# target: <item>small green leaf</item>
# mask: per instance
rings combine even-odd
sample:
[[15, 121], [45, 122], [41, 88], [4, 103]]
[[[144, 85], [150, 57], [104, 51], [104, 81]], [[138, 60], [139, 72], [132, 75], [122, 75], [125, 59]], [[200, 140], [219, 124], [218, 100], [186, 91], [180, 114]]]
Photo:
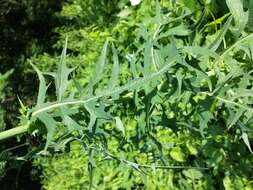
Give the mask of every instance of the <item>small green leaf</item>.
[[219, 34], [215, 40], [210, 44], [208, 48], [212, 50], [212, 51], [216, 51], [220, 45], [225, 36], [225, 35], [230, 27], [231, 25], [232, 17], [230, 16], [227, 20], [224, 26]]
[[125, 137], [125, 129], [123, 123], [119, 117], [115, 117], [116, 125], [116, 126], [123, 134]]
[[91, 80], [91, 85], [93, 86], [100, 81], [103, 75], [103, 72], [106, 61], [107, 49], [108, 45], [108, 41], [107, 39], [103, 46], [102, 51], [97, 64], [96, 63], [96, 67]]
[[202, 172], [196, 169], [187, 169], [189, 170], [184, 170], [183, 173], [185, 176], [191, 179], [201, 179], [203, 176], [203, 174], [201, 173]]
[[120, 68], [119, 67], [119, 63], [117, 51], [115, 47], [114, 48], [114, 44], [112, 44], [113, 58], [113, 66], [112, 71], [111, 78], [108, 85], [108, 88], [112, 89], [117, 85], [119, 73]]
[[198, 151], [195, 146], [189, 143], [186, 144], [188, 151], [189, 149], [190, 154], [193, 155], [197, 155]]
[[46, 84], [45, 79], [41, 71], [34, 65], [30, 62], [30, 63], [34, 69], [36, 71], [39, 78], [40, 83], [39, 86], [39, 90], [37, 98], [37, 102], [36, 107], [39, 108], [42, 106], [45, 100], [45, 99], [47, 88]]
[[133, 79], [136, 79], [138, 77], [136, 65], [136, 58], [135, 54], [128, 54], [128, 56], [127, 57], [130, 65], [130, 69]]
[[243, 4], [241, 0], [226, 0], [226, 3], [230, 11], [231, 12], [235, 22], [235, 29], [234, 29], [237, 36], [239, 36], [244, 29], [248, 21], [248, 12], [244, 12], [243, 8]]
[[183, 24], [179, 24], [181, 25], [168, 29], [169, 30], [165, 32], [160, 34], [158, 37], [158, 39], [164, 38], [170, 36], [188, 36], [191, 32], [187, 27], [187, 26]]
[[184, 154], [182, 149], [179, 147], [174, 147], [170, 152], [170, 156], [175, 160], [179, 162], [184, 162], [185, 160], [185, 154]]
[[236, 114], [234, 114], [230, 117], [228, 119], [228, 129], [229, 129], [237, 123], [237, 122], [240, 118], [245, 112], [246, 110], [242, 108], [238, 108], [238, 112], [237, 110]]
[[242, 138], [244, 142], [248, 148], [251, 154], [253, 154], [250, 143], [248, 137], [248, 136], [246, 132], [243, 132], [242, 134]]
[[251, 31], [253, 31], [253, 1], [251, 1], [253, 0], [249, 1], [249, 12], [248, 19], [248, 23], [247, 23], [249, 28], [250, 28]]
[[70, 117], [68, 115], [64, 115], [62, 116], [64, 125], [65, 125], [67, 126], [69, 131], [71, 132], [75, 130], [76, 131], [82, 132], [80, 131], [82, 131], [82, 127], [75, 121]]
[[51, 142], [52, 142], [54, 133], [55, 131], [56, 125], [57, 125], [55, 120], [52, 117], [52, 116], [47, 113], [43, 112], [44, 113], [40, 113], [37, 117], [38, 117], [40, 121], [44, 123], [47, 129], [47, 139], [46, 144], [44, 150], [46, 151]]
[[185, 52], [190, 54], [194, 57], [200, 56], [209, 57], [218, 58], [218, 54], [213, 51], [210, 49], [204, 47], [196, 46], [187, 46], [183, 47], [183, 48]]
[[123, 9], [123, 10], [119, 12], [120, 13], [116, 15], [121, 18], [126, 18], [133, 12], [132, 9], [128, 8], [127, 8]]
[[88, 105], [85, 105], [86, 110], [89, 112], [90, 116], [89, 118], [90, 118], [88, 126], [89, 132], [92, 132], [93, 130], [93, 126], [95, 125], [97, 118], [97, 117], [94, 112], [92, 107], [87, 104]]
[[69, 79], [68, 81], [69, 74], [75, 69], [69, 69], [66, 64], [66, 60], [67, 44], [67, 40], [66, 38], [65, 42], [61, 57], [57, 72], [55, 76], [55, 81], [56, 91], [57, 99], [58, 101], [62, 101], [62, 100], [66, 94], [66, 91], [69, 84]]

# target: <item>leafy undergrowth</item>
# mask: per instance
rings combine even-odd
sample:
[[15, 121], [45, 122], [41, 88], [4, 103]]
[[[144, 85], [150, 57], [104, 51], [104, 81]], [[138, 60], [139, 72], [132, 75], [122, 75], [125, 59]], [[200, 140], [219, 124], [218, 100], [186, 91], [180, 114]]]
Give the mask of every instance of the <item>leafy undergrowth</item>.
[[[129, 8], [124, 9], [119, 15], [122, 17], [111, 31], [114, 36], [107, 31], [103, 37], [109, 36], [103, 46], [100, 57], [90, 78], [80, 76], [84, 71], [69, 67], [75, 59], [80, 61], [80, 55], [76, 56], [72, 53], [68, 64], [67, 50], [70, 39], [66, 40], [58, 67], [55, 72], [41, 72], [35, 65], [31, 64], [36, 71], [40, 81], [38, 97], [35, 106], [31, 109], [23, 106], [22, 122], [33, 135], [47, 130], [45, 146], [36, 155], [34, 165], [43, 171], [42, 181], [44, 189], [52, 190], [57, 189], [167, 189], [253, 189], [251, 172], [253, 159], [251, 146], [252, 136], [252, 84], [253, 80], [252, 69], [252, 51], [253, 35], [251, 29], [249, 2], [226, 0], [224, 6], [224, 12], [218, 11], [220, 5], [218, 1], [207, 1], [203, 4], [192, 1], [181, 1], [173, 3], [158, 3], [149, 5], [149, 1], [143, 1], [136, 10]], [[127, 39], [117, 40], [117, 35], [127, 27], [122, 25], [123, 21], [130, 23], [129, 27], [137, 32], [129, 36], [135, 39], [127, 44]], [[145, 16], [140, 25], [138, 20], [145, 10], [152, 10], [149, 16]], [[52, 90], [52, 82], [55, 87], [55, 95], [47, 94], [48, 89]], [[123, 16], [137, 13], [136, 20]], [[76, 48], [73, 42], [69, 50]]]

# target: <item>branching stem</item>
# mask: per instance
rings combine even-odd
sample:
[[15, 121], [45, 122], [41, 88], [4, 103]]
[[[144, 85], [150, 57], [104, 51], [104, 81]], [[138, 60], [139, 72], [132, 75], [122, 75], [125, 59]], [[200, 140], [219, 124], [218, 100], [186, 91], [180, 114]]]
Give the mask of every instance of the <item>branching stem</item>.
[[0, 133], [0, 141], [7, 139], [11, 137], [16, 136], [23, 133], [27, 132], [29, 126], [27, 125], [23, 126], [16, 127], [5, 131], [4, 131]]

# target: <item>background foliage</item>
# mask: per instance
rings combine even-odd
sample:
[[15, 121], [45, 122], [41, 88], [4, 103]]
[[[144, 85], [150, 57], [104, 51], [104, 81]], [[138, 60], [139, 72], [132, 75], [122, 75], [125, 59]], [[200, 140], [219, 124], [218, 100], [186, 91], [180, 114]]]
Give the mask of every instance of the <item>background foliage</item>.
[[[158, 6], [155, 1], [144, 0], [139, 6], [131, 7], [129, 1], [100, 1], [96, 4], [88, 0], [64, 2], [51, 31], [48, 33], [51, 44], [38, 43], [33, 46], [31, 54], [20, 53], [29, 58], [39, 76], [40, 84], [37, 104], [34, 96], [27, 95], [32, 102], [25, 101], [28, 106], [21, 109], [22, 117], [21, 124], [29, 123], [31, 133], [45, 137], [47, 152], [41, 145], [43, 139], [35, 146], [29, 146], [28, 151], [35, 150], [36, 154], [28, 155], [33, 158], [34, 173], [41, 171], [40, 179], [44, 189], [83, 189], [90, 186], [96, 189], [178, 189], [252, 189], [252, 151], [250, 145], [252, 141], [252, 107], [251, 103], [252, 79], [252, 44], [251, 23], [252, 6], [250, 1], [214, 1], [160, 1]], [[84, 100], [97, 96], [102, 97], [78, 107], [68, 105], [40, 114], [33, 114], [54, 103], [54, 98], [59, 104], [69, 101]], [[26, 59], [17, 57], [24, 62], [17, 68], [22, 68], [25, 76], [34, 76], [34, 71]], [[27, 10], [32, 19], [36, 17], [30, 7], [36, 7], [41, 10], [43, 6], [53, 6], [48, 4], [35, 5], [27, 0]], [[60, 59], [59, 52], [67, 36], [67, 58], [64, 51], [61, 56], [61, 63], [57, 66]], [[68, 67], [76, 68], [72, 74], [76, 82], [69, 82]], [[55, 80], [55, 87], [49, 85], [47, 97], [43, 98], [47, 87], [44, 83]], [[113, 88], [120, 89], [118, 93], [111, 94]], [[21, 100], [26, 99], [25, 89]], [[144, 78], [146, 83], [139, 84]], [[170, 62], [172, 67], [165, 67]], [[47, 72], [55, 70], [55, 74]], [[32, 115], [30, 119], [26, 111]], [[136, 80], [138, 85], [132, 85]], [[32, 103], [33, 109], [28, 109]], [[47, 134], [42, 132], [47, 128]], [[98, 60], [98, 67], [94, 64]], [[82, 96], [82, 91], [87, 92]], [[51, 37], [52, 31], [55, 37]], [[54, 80], [49, 75], [53, 76]]]

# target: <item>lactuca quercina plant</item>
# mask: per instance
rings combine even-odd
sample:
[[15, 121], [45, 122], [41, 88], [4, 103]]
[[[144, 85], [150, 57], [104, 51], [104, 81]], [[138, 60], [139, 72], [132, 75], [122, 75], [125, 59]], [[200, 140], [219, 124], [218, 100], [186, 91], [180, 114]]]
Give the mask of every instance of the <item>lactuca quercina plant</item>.
[[[32, 124], [39, 122], [47, 128], [47, 140], [44, 152], [59, 149], [60, 145], [65, 145], [72, 141], [79, 141], [88, 152], [89, 158], [88, 168], [91, 182], [94, 165], [93, 158], [98, 153], [102, 153], [106, 159], [113, 159], [128, 165], [145, 175], [145, 169], [174, 168], [163, 163], [168, 163], [168, 157], [182, 163], [187, 159], [182, 153], [182, 148], [177, 146], [171, 148], [167, 156], [163, 154], [166, 150], [166, 144], [155, 138], [159, 132], [171, 128], [175, 131], [186, 129], [193, 133], [197, 132], [206, 141], [211, 138], [210, 135], [224, 128], [229, 133], [237, 132], [234, 142], [243, 141], [251, 153], [250, 141], [251, 135], [251, 119], [252, 113], [250, 93], [251, 87], [251, 73], [241, 59], [250, 60], [249, 48], [252, 41], [252, 34], [241, 34], [242, 30], [246, 25], [241, 20], [237, 18], [233, 2], [229, 1], [232, 14], [223, 18], [224, 26], [214, 35], [214, 39], [211, 43], [207, 41], [201, 46], [193, 40], [189, 42], [186, 38], [193, 33], [189, 26], [182, 21], [184, 17], [169, 20], [170, 14], [163, 16], [158, 6], [156, 16], [153, 22], [156, 26], [155, 30], [150, 30], [144, 25], [140, 27], [139, 36], [143, 43], [136, 53], [128, 55], [130, 72], [132, 77], [126, 85], [119, 85], [120, 63], [115, 48], [109, 49], [108, 40], [104, 45], [99, 61], [89, 83], [84, 88], [76, 81], [70, 82], [69, 75], [74, 71], [66, 66], [66, 56], [67, 44], [65, 44], [58, 70], [54, 73], [46, 73], [54, 78], [56, 92], [55, 101], [48, 101], [46, 94], [47, 85], [43, 73], [33, 66], [39, 76], [40, 84], [37, 103], [35, 107], [28, 110], [27, 121]], [[122, 144], [133, 144], [148, 155], [152, 153], [152, 159], [148, 160], [155, 165], [137, 163], [111, 153], [113, 151], [108, 148], [108, 140], [111, 134], [105, 127], [113, 122], [118, 129], [113, 129]], [[119, 110], [126, 105], [134, 106], [134, 119], [136, 123], [136, 132], [134, 138], [130, 138]], [[199, 169], [207, 167], [216, 170], [222, 160], [226, 158], [226, 152], [213, 150], [215, 159], [205, 165], [197, 163]], [[60, 125], [64, 125], [68, 131], [63, 135], [55, 139], [54, 134]], [[106, 67], [111, 60], [113, 61], [111, 72], [108, 77]], [[223, 41], [229, 38], [232, 32], [233, 38], [225, 45]], [[187, 146], [193, 154], [198, 154], [189, 144]], [[226, 141], [220, 137], [216, 137], [215, 142]], [[233, 25], [235, 22], [241, 30], [236, 30]], [[185, 168], [188, 166], [182, 165], [177, 168]], [[76, 87], [69, 90], [71, 84]], [[111, 59], [106, 55], [113, 54]], [[122, 147], [121, 152], [127, 151]], [[189, 177], [189, 173], [183, 172]], [[207, 151], [202, 153], [208, 155]]]

